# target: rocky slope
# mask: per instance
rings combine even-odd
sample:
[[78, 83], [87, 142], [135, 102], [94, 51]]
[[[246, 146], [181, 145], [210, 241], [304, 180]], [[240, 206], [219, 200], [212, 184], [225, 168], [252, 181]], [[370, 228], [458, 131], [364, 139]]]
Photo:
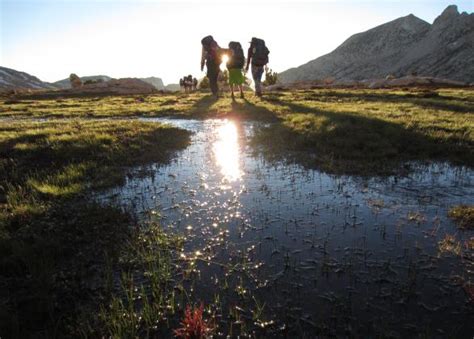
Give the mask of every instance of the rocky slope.
[[474, 14], [459, 13], [457, 7], [453, 5], [446, 8], [444, 12], [431, 24], [420, 19], [411, 14], [361, 33], [352, 36], [332, 52], [296, 68], [293, 68], [279, 74], [279, 82], [287, 83], [331, 78], [335, 80], [356, 80], [382, 78], [391, 75], [398, 77], [413, 74], [470, 82], [474, 82]]
[[12, 69], [0, 66], [0, 90], [7, 90], [30, 89], [34, 90], [45, 89], [50, 89], [54, 87], [50, 84], [43, 82], [36, 77], [24, 72], [17, 71]]

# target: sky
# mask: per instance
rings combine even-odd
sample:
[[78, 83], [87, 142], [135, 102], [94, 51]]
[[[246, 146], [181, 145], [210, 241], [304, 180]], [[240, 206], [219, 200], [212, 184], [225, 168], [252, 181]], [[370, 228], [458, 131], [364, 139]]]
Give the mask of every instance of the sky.
[[211, 33], [222, 48], [227, 46], [229, 41], [240, 41], [246, 51], [251, 37], [264, 38], [270, 51], [269, 67], [278, 72], [300, 65], [330, 52], [352, 35], [411, 13], [430, 23], [450, 4], [457, 4], [459, 11], [473, 12], [474, 0], [445, 1], [431, 0], [392, 1], [378, 0], [351, 1], [347, 0], [221, 0], [217, 1], [195, 0], [0, 0], [0, 65], [29, 73], [50, 82], [66, 78], [71, 72], [82, 76], [104, 74], [115, 78], [158, 76], [166, 83], [177, 83], [180, 77], [189, 73], [199, 78], [205, 74], [200, 71], [201, 38]]

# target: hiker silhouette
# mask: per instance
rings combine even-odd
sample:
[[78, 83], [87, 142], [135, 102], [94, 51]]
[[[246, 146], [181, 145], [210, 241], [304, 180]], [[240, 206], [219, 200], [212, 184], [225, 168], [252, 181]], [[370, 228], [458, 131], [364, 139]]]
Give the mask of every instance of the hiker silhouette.
[[231, 41], [228, 46], [229, 48], [227, 64], [226, 64], [229, 74], [229, 84], [230, 86], [232, 99], [234, 99], [234, 86], [238, 87], [240, 91], [241, 98], [244, 98], [243, 89], [243, 85], [245, 81], [245, 77], [242, 71], [245, 65], [245, 58], [243, 50], [241, 45], [239, 42]]
[[264, 72], [264, 68], [270, 60], [268, 56], [270, 52], [266, 46], [265, 41], [261, 39], [253, 37], [250, 42], [250, 46], [248, 50], [247, 59], [246, 72], [248, 72], [251, 63], [251, 69], [252, 77], [254, 81], [255, 85], [255, 92], [257, 96], [262, 97], [262, 86], [261, 79]]
[[223, 54], [225, 54], [225, 50], [220, 47], [211, 35], [204, 37], [201, 41], [202, 46], [201, 61], [201, 71], [203, 71], [205, 65], [207, 69], [207, 75], [212, 93], [217, 99], [219, 90], [218, 85], [218, 78], [220, 70], [220, 66], [222, 59]]

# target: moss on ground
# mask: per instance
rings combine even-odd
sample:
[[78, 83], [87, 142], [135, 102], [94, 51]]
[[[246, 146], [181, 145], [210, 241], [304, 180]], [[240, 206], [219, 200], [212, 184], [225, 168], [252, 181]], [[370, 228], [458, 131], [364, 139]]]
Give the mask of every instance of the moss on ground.
[[52, 120], [47, 122], [15, 121], [0, 124], [0, 166], [2, 175], [0, 179], [0, 279], [2, 283], [0, 321], [1, 333], [12, 337], [49, 336], [61, 336], [78, 327], [73, 325], [85, 304], [99, 302], [106, 259], [114, 261], [132, 236], [133, 218], [116, 207], [99, 204], [89, 200], [89, 192], [116, 185], [123, 182], [128, 166], [156, 162], [165, 163], [173, 156], [174, 152], [185, 147], [189, 141], [189, 132], [155, 123], [112, 120], [107, 121], [85, 120]]

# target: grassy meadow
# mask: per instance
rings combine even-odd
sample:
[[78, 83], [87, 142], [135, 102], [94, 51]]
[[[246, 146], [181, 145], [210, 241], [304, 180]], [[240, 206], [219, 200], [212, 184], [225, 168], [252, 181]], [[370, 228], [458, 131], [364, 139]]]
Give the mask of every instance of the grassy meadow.
[[[256, 133], [251, 144], [269, 160], [295, 162], [333, 174], [377, 175], [402, 174], [410, 169], [410, 162], [446, 161], [459, 165], [474, 167], [474, 91], [467, 89], [441, 89], [375, 90], [322, 89], [266, 93], [262, 100], [246, 92], [247, 98], [234, 101], [227, 95], [217, 101], [206, 93], [70, 98], [4, 98], [0, 105], [0, 327], [13, 337], [61, 337], [66, 334], [76, 336], [134, 337], [138, 335], [160, 335], [159, 326], [169, 326], [169, 316], [176, 312], [176, 290], [183, 290], [174, 279], [174, 251], [181, 246], [181, 239], [164, 234], [157, 225], [139, 226], [131, 215], [114, 206], [104, 206], [91, 200], [91, 192], [123, 184], [129, 167], [170, 161], [175, 153], [188, 145], [191, 133], [164, 125], [131, 119], [140, 117], [213, 118], [249, 119], [270, 122]], [[141, 299], [137, 307], [134, 297], [134, 273], [138, 267], [150, 279], [151, 293], [137, 293]], [[460, 221], [461, 227], [468, 228], [472, 226], [472, 207], [463, 206], [451, 211], [451, 217]], [[114, 286], [116, 274], [122, 274], [121, 287]]]
[[[469, 89], [456, 89], [364, 90], [335, 89], [331, 90], [305, 90], [268, 93], [261, 101], [248, 92], [247, 99], [233, 101], [227, 96], [217, 101], [207, 94], [198, 93], [187, 95], [181, 94], [126, 97], [122, 96], [110, 97], [34, 100], [30, 99], [6, 101], [0, 109], [0, 117], [11, 118], [108, 118], [157, 117], [168, 116], [199, 119], [222, 117], [279, 122], [259, 132], [254, 141], [268, 157], [274, 159], [288, 159], [288, 151], [296, 152], [292, 160], [336, 174], [380, 175], [398, 173], [410, 161], [450, 161], [455, 164], [472, 166], [474, 157], [474, 92]], [[297, 154], [300, 150], [304, 153], [300, 158]]]

